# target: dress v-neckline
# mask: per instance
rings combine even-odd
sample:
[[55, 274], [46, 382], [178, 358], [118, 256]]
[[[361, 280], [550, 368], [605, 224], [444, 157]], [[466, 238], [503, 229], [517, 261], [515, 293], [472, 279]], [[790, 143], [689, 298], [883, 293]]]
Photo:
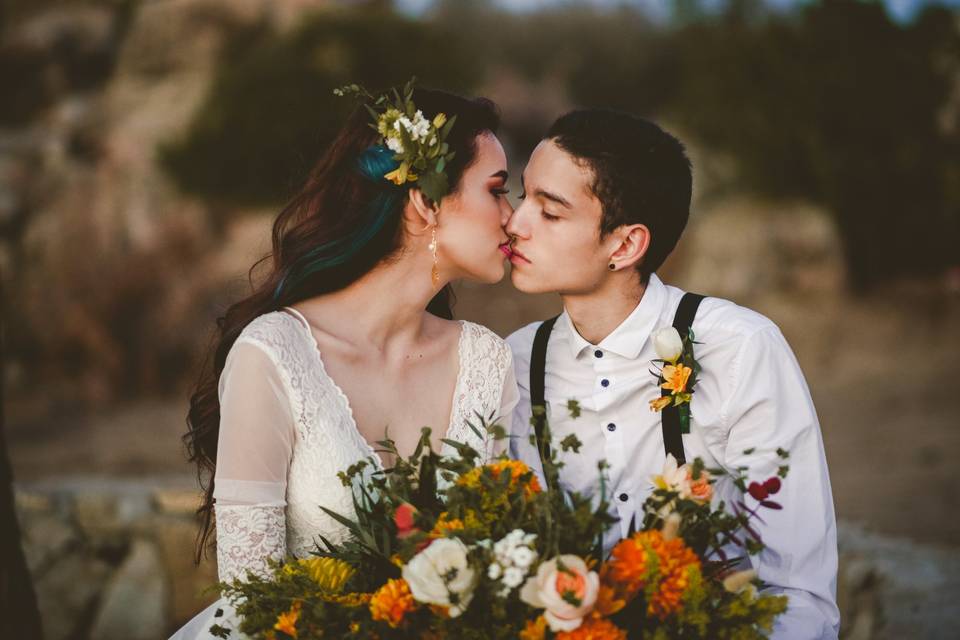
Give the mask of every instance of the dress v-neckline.
[[[308, 321], [302, 313], [293, 307], [286, 306], [282, 309], [290, 312], [308, 335], [321, 373], [330, 383], [349, 417], [351, 433], [367, 454], [381, 471], [385, 469], [384, 462], [372, 445], [368, 442], [359, 429], [350, 400], [338, 383], [327, 373], [317, 340]], [[463, 358], [466, 333], [465, 321], [459, 319], [460, 329], [457, 348], [458, 354], [458, 369], [451, 402], [450, 413], [442, 439], [446, 439], [450, 432], [450, 428], [457, 413], [457, 401], [463, 381], [464, 366]], [[453, 449], [446, 443], [442, 443], [441, 452], [447, 449]]]

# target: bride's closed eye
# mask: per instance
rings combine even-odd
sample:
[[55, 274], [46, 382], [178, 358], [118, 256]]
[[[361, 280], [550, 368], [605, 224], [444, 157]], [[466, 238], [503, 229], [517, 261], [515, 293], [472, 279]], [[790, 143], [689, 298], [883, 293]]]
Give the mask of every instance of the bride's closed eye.
[[495, 198], [500, 198], [510, 192], [508, 188], [496, 188], [491, 190], [491, 192]]

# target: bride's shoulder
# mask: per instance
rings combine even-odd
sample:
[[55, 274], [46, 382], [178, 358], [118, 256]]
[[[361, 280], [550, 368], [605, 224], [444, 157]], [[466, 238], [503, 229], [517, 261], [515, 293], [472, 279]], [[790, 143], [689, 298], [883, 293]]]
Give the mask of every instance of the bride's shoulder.
[[504, 358], [510, 358], [510, 350], [505, 340], [487, 327], [479, 324], [464, 320], [459, 322], [462, 323], [464, 339], [470, 344], [477, 348], [481, 352], [493, 353]]
[[254, 343], [270, 351], [294, 344], [300, 339], [303, 332], [299, 326], [300, 321], [290, 313], [281, 310], [266, 313], [256, 317], [244, 327], [234, 344]]

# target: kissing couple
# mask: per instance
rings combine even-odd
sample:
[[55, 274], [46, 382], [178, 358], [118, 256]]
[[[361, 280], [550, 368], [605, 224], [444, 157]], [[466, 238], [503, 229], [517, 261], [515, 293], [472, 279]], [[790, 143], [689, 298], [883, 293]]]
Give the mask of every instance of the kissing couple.
[[[818, 418], [799, 364], [777, 326], [765, 316], [726, 300], [683, 292], [655, 274], [679, 241], [689, 218], [693, 172], [681, 143], [654, 123], [625, 113], [595, 109], [571, 111], [554, 121], [521, 170], [522, 191], [515, 206], [507, 199], [508, 162], [498, 136], [499, 114], [493, 102], [420, 87], [378, 98], [354, 85], [339, 92], [355, 94], [360, 101], [297, 194], [275, 218], [268, 274], [218, 321], [218, 342], [190, 404], [186, 442], [192, 459], [207, 476], [199, 554], [214, 530], [219, 577], [224, 582], [267, 570], [267, 560], [310, 556], [321, 536], [335, 543], [347, 539], [347, 530], [319, 506], [352, 517], [353, 493], [337, 476], [363, 459], [382, 469], [394, 461], [372, 445], [389, 433], [401, 457], [412, 454], [424, 425], [431, 425], [434, 449], [455, 456], [449, 441], [465, 443], [491, 457], [506, 453], [540, 470], [539, 432], [531, 422], [532, 406], [545, 405], [554, 443], [575, 432], [583, 447], [561, 469], [560, 489], [595, 495], [600, 490], [598, 464], [605, 460], [612, 515], [618, 519], [604, 542], [607, 551], [629, 531], [668, 456], [680, 463], [700, 457], [707, 466], [771, 477], [782, 463], [777, 450], [790, 451], [790, 480], [783, 488], [787, 510], [772, 512], [758, 528], [767, 549], [748, 560], [770, 592], [788, 595], [788, 611], [777, 620], [773, 638], [837, 639], [840, 619], [836, 604], [837, 542], [832, 495]], [[492, 284], [504, 278], [509, 260], [513, 285], [522, 293], [556, 292], [564, 304], [560, 316], [519, 328], [504, 341], [484, 326], [453, 318], [449, 284], [460, 279]], [[209, 638], [209, 627], [233, 614], [222, 599], [193, 619], [174, 638]], [[655, 361], [669, 361], [696, 344], [696, 389], [682, 366], [651, 376]], [[477, 415], [496, 416], [510, 438], [486, 439], [467, 424]], [[737, 486], [720, 479], [714, 497], [730, 504], [741, 498]], [[567, 401], [577, 400], [581, 415], [573, 419]]]

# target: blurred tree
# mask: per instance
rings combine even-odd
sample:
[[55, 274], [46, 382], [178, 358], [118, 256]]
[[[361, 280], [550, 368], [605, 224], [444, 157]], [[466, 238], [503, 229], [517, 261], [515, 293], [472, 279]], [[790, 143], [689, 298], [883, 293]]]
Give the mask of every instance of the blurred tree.
[[852, 287], [862, 289], [899, 275], [935, 273], [956, 262], [957, 217], [960, 207], [955, 186], [958, 164], [957, 139], [941, 129], [937, 116], [947, 101], [953, 77], [960, 69], [957, 29], [947, 9], [932, 8], [912, 26], [893, 23], [880, 4], [841, 0], [831, 0], [807, 8], [796, 18], [774, 18], [752, 26], [740, 21], [697, 24], [678, 32], [676, 46], [681, 58], [679, 88], [670, 105], [688, 127], [707, 144], [733, 153], [748, 185], [777, 196], [815, 198], [836, 214]]
[[480, 80], [481, 63], [452, 32], [376, 8], [330, 12], [313, 15], [291, 34], [278, 35], [264, 24], [238, 33], [223, 54], [209, 99], [199, 111], [185, 137], [161, 149], [162, 162], [183, 189], [215, 199], [254, 204], [276, 203], [304, 179], [311, 165], [342, 124], [353, 102], [332, 95], [334, 87], [353, 82], [365, 84], [371, 90], [401, 85], [412, 76], [418, 76], [421, 85], [462, 91], [470, 89]]

